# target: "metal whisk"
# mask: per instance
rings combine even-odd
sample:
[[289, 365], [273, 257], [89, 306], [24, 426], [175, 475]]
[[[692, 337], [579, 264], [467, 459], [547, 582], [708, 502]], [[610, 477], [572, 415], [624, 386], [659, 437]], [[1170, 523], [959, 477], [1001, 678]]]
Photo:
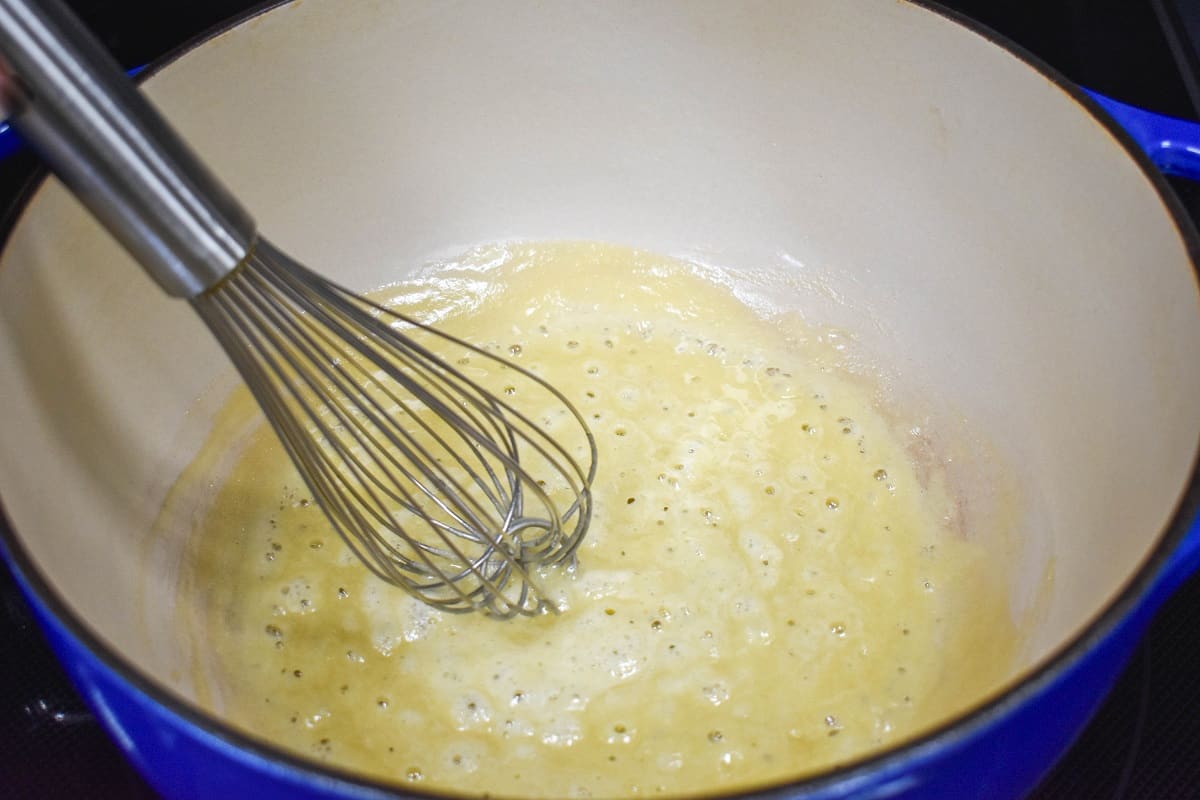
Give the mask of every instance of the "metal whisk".
[[[170, 295], [189, 298], [245, 379], [322, 509], [354, 552], [375, 574], [439, 609], [457, 612], [480, 610], [501, 618], [555, 608], [535, 582], [536, 567], [572, 560], [591, 519], [590, 486], [596, 471], [596, 443], [581, 415], [562, 393], [535, 375], [482, 347], [469, 344], [364, 299], [304, 268], [258, 235], [253, 219], [207, 170], [127, 79], [100, 45], [58, 0], [0, 0], [0, 99], [17, 129], [38, 148], [52, 169]], [[483, 385], [454, 365], [484, 362], [498, 383]]]

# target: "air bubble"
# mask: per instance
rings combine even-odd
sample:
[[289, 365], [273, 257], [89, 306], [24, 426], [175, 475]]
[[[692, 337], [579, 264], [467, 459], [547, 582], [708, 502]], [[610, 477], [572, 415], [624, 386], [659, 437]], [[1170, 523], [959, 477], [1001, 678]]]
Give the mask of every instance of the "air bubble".
[[873, 474], [874, 479], [878, 481], [886, 481], [888, 478], [888, 473], [883, 469], [881, 468], [876, 470]]
[[830, 629], [831, 633], [839, 638], [844, 638], [846, 634], [846, 626], [842, 623], [839, 622], [832, 625]]
[[719, 706], [729, 699], [729, 689], [722, 684], [719, 683], [709, 686], [702, 687], [702, 694], [712, 705]]
[[519, 344], [514, 344], [509, 346], [508, 351], [509, 354], [514, 357], [518, 357], [522, 354], [523, 350], [522, 346]]
[[840, 506], [838, 499], [833, 497], [828, 497], [825, 502], [826, 507], [831, 510], [837, 510]]

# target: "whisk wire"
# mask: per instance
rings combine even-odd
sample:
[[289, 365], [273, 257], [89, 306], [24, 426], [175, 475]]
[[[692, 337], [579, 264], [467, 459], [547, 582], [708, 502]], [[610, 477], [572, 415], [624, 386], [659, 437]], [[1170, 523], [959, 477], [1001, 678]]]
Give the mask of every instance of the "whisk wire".
[[[263, 361], [260, 365], [252, 359], [238, 358], [238, 364], [247, 366], [247, 381], [257, 395], [267, 398], [263, 407], [280, 412], [269, 416], [278, 429], [290, 455], [300, 463], [313, 465], [315, 472], [309, 481], [315, 497], [324, 507], [333, 511], [331, 517], [356, 554], [382, 579], [394, 582], [406, 580], [406, 575], [396, 573], [397, 569], [431, 577], [439, 573], [431, 559], [418, 552], [423, 565], [413, 561], [386, 541], [374, 536], [360, 538], [346, 537], [347, 518], [351, 529], [368, 529], [377, 524], [387, 527], [392, 522], [386, 513], [386, 506], [373, 494], [368, 502], [354, 484], [337, 480], [333, 465], [282, 402], [282, 397], [271, 389], [267, 373], [273, 373], [281, 380], [286, 377], [285, 364], [290, 367], [292, 375], [299, 367], [289, 357], [290, 350], [282, 349], [282, 360], [273, 354], [278, 350], [263, 343], [272, 340], [277, 347], [283, 341], [271, 336], [263, 336], [250, 326], [245, 316], [244, 292], [231, 286], [229, 292], [232, 320], [240, 329], [245, 340]], [[451, 606], [456, 602], [474, 602], [483, 591], [498, 591], [492, 581], [484, 581], [477, 592], [463, 592], [455, 575], [446, 583], [454, 596], [448, 599], [435, 597], [431, 602], [438, 607]], [[344, 456], [337, 439], [326, 430], [325, 438]], [[414, 585], [418, 589], [428, 589], [437, 586], [433, 579]], [[366, 558], [360, 544], [375, 558]], [[242, 352], [234, 339], [234, 352]], [[317, 423], [323, 425], [318, 416]]]
[[[361, 370], [359, 376], [349, 376], [342, 362], [326, 362], [317, 357], [321, 344], [330, 345], [333, 339], [316, 328], [311, 331], [297, 319], [272, 310], [268, 313], [272, 320], [286, 335], [282, 337], [314, 363], [314, 367], [337, 391], [348, 392], [354, 387], [361, 387], [372, 378]], [[352, 411], [335, 404], [330, 407], [340, 425], [351, 435], [362, 452], [382, 455], [407, 478], [416, 481], [405, 465], [378, 442], [371, 429], [379, 430], [380, 417], [386, 414], [372, 395], [364, 390], [363, 395], [367, 403]], [[339, 438], [327, 427], [321, 416], [310, 409], [310, 416], [324, 439], [330, 443], [346, 461], [355, 477], [373, 484], [404, 507], [414, 511], [417, 507], [417, 500], [403, 485], [389, 486], [363, 464], [352, 448], [342, 449]], [[411, 448], [432, 461], [429, 452], [420, 452], [419, 444], [401, 429], [402, 442], [394, 437], [390, 444], [401, 452], [408, 452]], [[301, 372], [310, 391], [320, 391], [312, 375]], [[435, 496], [431, 490], [425, 489], [426, 496]], [[465, 526], [468, 522], [460, 517], [459, 522]], [[402, 403], [398, 406], [407, 412]], [[314, 341], [315, 337], [324, 341]]]
[[[478, 538], [474, 532], [484, 525], [485, 508], [455, 483], [450, 473], [430, 450], [404, 429], [385, 426], [389, 414], [372, 392], [363, 391], [357, 408], [348, 410], [336, 405], [333, 410], [361, 450], [377, 461], [381, 459], [400, 471], [407, 480], [419, 488], [425, 497], [451, 518], [452, 525], [438, 519], [429, 519], [441, 530], [476, 542]], [[342, 393], [372, 383], [376, 378], [353, 361], [340, 361], [333, 364], [318, 362], [318, 370]], [[344, 455], [358, 478], [372, 483], [408, 510], [418, 514], [418, 500], [407, 492], [401, 497], [355, 456], [352, 447]], [[417, 422], [434, 440], [442, 452], [450, 452], [465, 471], [470, 469], [468, 463], [422, 418], [413, 414], [408, 406], [380, 382], [379, 387], [385, 396]], [[332, 337], [319, 327], [313, 326], [313, 332], [306, 329], [295, 330], [290, 338], [292, 342], [303, 341], [307, 355], [316, 337], [331, 345]], [[425, 465], [430, 470], [424, 474], [435, 486], [428, 487], [396, 456], [397, 452], [403, 453], [409, 461]], [[504, 508], [502, 498], [490, 494], [486, 482], [479, 480], [477, 484], [495, 509]], [[279, 322], [293, 328], [301, 328], [293, 317]], [[389, 438], [386, 447], [376, 437], [380, 431]], [[346, 363], [361, 374], [355, 376], [347, 375]], [[493, 476], [495, 472], [481, 458], [481, 462]], [[466, 557], [455, 547], [455, 555], [462, 560]], [[507, 530], [511, 520], [505, 520], [501, 530]], [[445, 502], [442, 497], [448, 497], [456, 502]]]
[[[274, 328], [268, 329], [269, 337], [247, 332], [246, 337], [267, 352], [263, 359], [279, 379], [294, 376], [300, 380], [299, 386], [289, 384], [295, 399], [303, 400], [296, 389], [320, 390], [312, 374], [297, 362], [294, 354], [298, 352], [314, 363], [312, 369], [331, 379], [334, 387], [344, 392], [355, 385], [352, 380], [340, 380], [329, 363], [319, 358], [312, 337], [294, 318], [285, 316], [281, 319], [278, 311], [268, 307], [267, 316], [280, 326], [280, 335]], [[317, 408], [305, 404], [304, 409], [320, 440], [332, 448], [357, 481], [348, 483], [349, 493], [379, 526], [390, 527], [391, 521], [386, 505], [371, 491], [369, 503], [361, 490], [372, 485], [386, 489], [385, 493], [412, 509], [417, 509], [417, 502], [401, 483], [396, 486], [403, 494], [402, 498], [390, 487], [386, 487], [355, 453], [354, 448], [348, 448], [325, 421]], [[354, 414], [334, 403], [329, 408], [363, 451], [369, 451], [369, 435]], [[330, 478], [329, 463], [321, 457], [320, 448], [313, 445], [310, 437], [302, 437], [301, 442], [311, 459], [320, 465], [323, 476]], [[246, 311], [244, 293], [231, 288], [229, 302], [244, 315]], [[413, 566], [398, 549], [378, 539], [372, 539], [377, 545], [382, 544], [388, 553], [400, 559], [411, 570]], [[270, 338], [272, 348], [262, 347], [263, 338]], [[353, 507], [343, 495], [339, 504]], [[418, 548], [429, 549], [424, 542], [414, 542]], [[252, 286], [258, 282], [248, 275], [248, 281]]]
[[[192, 303], [234, 360], [338, 533], [377, 576], [446, 611], [484, 610], [501, 618], [554, 607], [534, 581], [533, 567], [572, 560], [591, 516], [590, 486], [596, 470], [596, 444], [581, 415], [560, 391], [519, 365], [330, 284], [260, 240], [245, 265]], [[404, 333], [410, 330], [491, 360], [505, 378], [554, 402], [578, 427], [570, 446], [589, 457], [586, 469], [561, 440], [526, 412], [477, 383], [431, 347]], [[542, 424], [555, 425], [555, 414], [548, 413]]]
[[[200, 305], [202, 314], [228, 353], [267, 415], [292, 459], [298, 463], [312, 463], [318, 471], [315, 491], [320, 492], [327, 486], [336, 486], [325, 462], [320, 456], [319, 448], [292, 414], [283, 397], [272, 389], [270, 375], [274, 373], [281, 382], [286, 379], [284, 367], [274, 355], [279, 348], [265, 344], [265, 333], [248, 321], [241, 286], [222, 287], [225, 302]], [[331, 507], [352, 507], [342, 499], [331, 496], [322, 498]], [[374, 561], [366, 560], [367, 565], [379, 574]], [[359, 554], [356, 541], [348, 544]], [[298, 367], [293, 364], [290, 371], [295, 372]]]
[[[528, 441], [544, 459], [553, 459], [542, 441], [556, 449], [559, 455], [573, 466], [582, 485], [590, 483], [591, 476], [586, 476], [558, 441], [539, 429], [526, 415], [498, 398], [483, 391], [461, 373], [413, 340], [402, 337], [397, 343], [401, 351], [411, 351], [416, 354], [412, 364], [418, 371], [422, 364], [439, 364], [440, 374], [427, 373], [425, 381], [406, 379], [403, 387], [433, 409], [440, 418], [453, 421], [453, 427], [460, 435], [473, 437], [475, 443], [487, 448], [492, 454], [505, 460], [507, 468], [518, 468], [514, 458], [516, 449], [515, 430], [510, 420], [502, 420], [502, 413], [510, 414], [536, 434], [538, 438]], [[491, 409], [489, 417], [497, 434], [503, 435], [509, 442], [508, 453], [496, 449], [496, 438], [479, 432], [485, 426], [472, 419], [464, 421], [449, 404], [432, 400], [431, 388], [441, 390], [447, 397], [459, 399], [465, 408], [470, 404]], [[410, 326], [427, 330], [421, 323], [351, 294], [331, 285], [339, 309], [348, 315], [358, 315], [365, 308], [390, 316]], [[347, 342], [366, 355], [364, 340], [376, 337], [379, 331], [364, 327], [362, 336], [353, 338]], [[548, 384], [543, 384], [543, 388], [550, 392], [574, 414], [578, 423], [586, 428], [582, 418], [561, 393]], [[440, 332], [434, 333], [446, 340], [490, 358], [495, 357], [470, 344]], [[524, 372], [520, 367], [502, 362], [503, 367]], [[578, 503], [577, 499], [563, 516], [568, 516]], [[454, 384], [450, 390], [441, 386], [442, 382]], [[414, 415], [416, 421], [425, 426], [424, 420]], [[539, 500], [550, 503], [548, 495]], [[389, 327], [383, 330], [394, 335]], [[303, 271], [303, 267], [295, 265], [296, 269]], [[308, 277], [317, 278], [311, 272]]]

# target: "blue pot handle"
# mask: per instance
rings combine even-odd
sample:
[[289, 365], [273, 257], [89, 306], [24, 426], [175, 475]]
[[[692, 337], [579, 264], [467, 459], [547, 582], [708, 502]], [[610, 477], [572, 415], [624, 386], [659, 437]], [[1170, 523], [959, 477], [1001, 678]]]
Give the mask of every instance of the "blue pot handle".
[[[0, 120], [0, 161], [4, 160], [25, 148], [25, 143], [16, 130], [11, 127], [7, 120]], [[135, 77], [145, 69], [147, 65], [141, 65], [128, 70], [127, 74], [131, 77]]]
[[16, 131], [12, 128], [6, 119], [0, 122], [0, 161], [7, 159], [16, 153], [24, 149], [25, 145], [24, 141]]
[[1156, 590], [1163, 598], [1172, 593], [1190, 578], [1200, 574], [1200, 515], [1193, 518], [1187, 532], [1161, 573]]
[[1200, 182], [1200, 123], [1193, 122], [1150, 112], [1118, 101], [1096, 92], [1085, 90], [1133, 139], [1161, 172]]

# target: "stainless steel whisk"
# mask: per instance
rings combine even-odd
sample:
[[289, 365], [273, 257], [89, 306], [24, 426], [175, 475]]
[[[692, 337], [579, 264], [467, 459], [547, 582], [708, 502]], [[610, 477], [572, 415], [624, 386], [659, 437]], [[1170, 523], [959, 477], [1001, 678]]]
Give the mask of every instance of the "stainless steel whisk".
[[[0, 100], [17, 129], [38, 148], [55, 173], [170, 295], [188, 298], [240, 371], [325, 514], [365, 565], [377, 575], [438, 609], [456, 612], [480, 610], [500, 618], [555, 609], [534, 580], [537, 566], [571, 561], [590, 523], [596, 444], [582, 416], [559, 390], [516, 364], [373, 303], [307, 270], [259, 235], [252, 217], [197, 159], [89, 33], [58, 0], [0, 0]], [[481, 386], [456, 365], [473, 359], [488, 363], [500, 384]]]

